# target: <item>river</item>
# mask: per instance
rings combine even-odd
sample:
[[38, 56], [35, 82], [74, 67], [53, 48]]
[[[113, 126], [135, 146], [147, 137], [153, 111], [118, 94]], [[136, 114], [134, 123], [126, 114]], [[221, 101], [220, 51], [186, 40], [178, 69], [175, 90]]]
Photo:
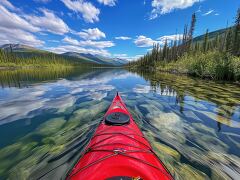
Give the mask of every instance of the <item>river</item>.
[[26, 70], [0, 71], [0, 175], [1, 179], [59, 179], [64, 176], [77, 160], [85, 146], [88, 142], [101, 119], [106, 111], [117, 91], [119, 91], [135, 120], [153, 147], [156, 153], [176, 179], [240, 179], [240, 86], [234, 83], [218, 82], [197, 79], [169, 74], [158, 74], [158, 76], [146, 73], [135, 73], [122, 69], [80, 69], [76, 70], [60, 70], [56, 71], [42, 70]]

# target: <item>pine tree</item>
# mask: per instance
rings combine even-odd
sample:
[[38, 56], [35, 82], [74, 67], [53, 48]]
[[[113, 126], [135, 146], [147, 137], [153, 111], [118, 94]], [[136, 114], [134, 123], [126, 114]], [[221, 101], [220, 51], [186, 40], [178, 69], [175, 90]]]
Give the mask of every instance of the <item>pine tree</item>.
[[232, 42], [233, 38], [232, 33], [232, 28], [231, 28], [227, 31], [226, 42], [225, 51], [231, 53], [232, 53], [233, 47], [233, 43]]
[[164, 44], [162, 58], [164, 60], [166, 60], [167, 56], [167, 39], [166, 39]]
[[194, 32], [196, 23], [196, 16], [195, 12], [192, 16], [191, 24], [188, 35], [188, 49], [190, 49], [192, 42]]
[[233, 54], [236, 55], [240, 55], [240, 7], [237, 12], [235, 23], [234, 31], [233, 44]]
[[203, 45], [203, 52], [206, 52], [208, 49], [208, 37], [209, 39], [208, 35], [209, 37], [208, 28], [205, 34]]
[[217, 34], [214, 41], [214, 48], [218, 50], [220, 49], [220, 41], [219, 34]]

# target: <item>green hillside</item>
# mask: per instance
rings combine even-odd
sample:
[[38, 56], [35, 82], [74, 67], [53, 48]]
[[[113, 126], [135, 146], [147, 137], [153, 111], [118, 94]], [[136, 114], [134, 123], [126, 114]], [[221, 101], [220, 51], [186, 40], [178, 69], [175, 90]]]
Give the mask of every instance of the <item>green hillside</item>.
[[25, 61], [25, 59], [44, 59], [44, 58], [49, 60], [49, 57], [53, 57], [56, 59], [63, 59], [69, 61], [69, 63], [85, 65], [93, 65], [102, 66], [100, 65], [109, 66], [120, 66], [128, 63], [128, 61], [123, 59], [114, 58], [97, 55], [88, 54], [75, 52], [68, 52], [61, 54], [57, 54], [47, 51], [38, 49], [30, 46], [19, 44], [6, 44], [1, 46], [0, 47], [1, 50], [8, 54], [11, 54], [18, 58], [22, 59], [22, 61]]
[[[209, 34], [208, 32], [208, 36], [209, 40], [214, 40], [212, 39], [216, 38], [216, 36], [223, 36], [228, 29], [229, 31], [229, 28], [225, 28], [223, 29], [222, 29], [210, 32]], [[205, 34], [198, 36], [193, 39], [193, 42], [203, 42], [204, 40]]]

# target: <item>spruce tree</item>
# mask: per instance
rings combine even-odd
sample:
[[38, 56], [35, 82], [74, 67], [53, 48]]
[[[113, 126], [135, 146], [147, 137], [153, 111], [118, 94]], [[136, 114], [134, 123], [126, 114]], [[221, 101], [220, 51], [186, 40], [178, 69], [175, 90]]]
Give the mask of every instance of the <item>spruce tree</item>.
[[229, 28], [229, 30], [227, 32], [226, 40], [225, 51], [231, 53], [232, 53], [233, 47], [233, 43], [232, 42], [233, 38], [232, 33], [232, 28]]
[[191, 24], [188, 35], [188, 49], [190, 49], [192, 42], [194, 32], [196, 23], [196, 16], [195, 12], [192, 16]]
[[205, 34], [203, 45], [203, 52], [206, 52], [208, 49], [208, 37], [209, 39], [208, 35], [209, 37], [208, 28]]
[[233, 53], [234, 55], [238, 55], [239, 57], [240, 53], [240, 7], [237, 12], [235, 23], [234, 31], [233, 44]]
[[167, 39], [166, 39], [164, 44], [163, 51], [162, 59], [165, 60], [166, 60], [167, 56]]

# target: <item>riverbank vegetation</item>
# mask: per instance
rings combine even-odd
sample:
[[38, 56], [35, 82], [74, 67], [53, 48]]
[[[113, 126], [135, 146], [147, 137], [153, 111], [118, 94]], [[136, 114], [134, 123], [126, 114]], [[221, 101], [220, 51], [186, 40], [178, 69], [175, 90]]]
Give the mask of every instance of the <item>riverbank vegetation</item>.
[[156, 71], [162, 71], [174, 73], [182, 73], [200, 77], [203, 78], [209, 78], [219, 80], [233, 80], [240, 81], [240, 9], [239, 7], [235, 20], [235, 24], [231, 27], [226, 29], [224, 33], [216, 34], [214, 38], [209, 38], [209, 33], [207, 29], [203, 39], [197, 41], [193, 38], [196, 22], [196, 17], [195, 12], [192, 16], [191, 24], [189, 29], [185, 24], [183, 36], [171, 42], [166, 39], [164, 45], [154, 44], [152, 51], [148, 53], [137, 61], [128, 63], [131, 69], [143, 70]]

